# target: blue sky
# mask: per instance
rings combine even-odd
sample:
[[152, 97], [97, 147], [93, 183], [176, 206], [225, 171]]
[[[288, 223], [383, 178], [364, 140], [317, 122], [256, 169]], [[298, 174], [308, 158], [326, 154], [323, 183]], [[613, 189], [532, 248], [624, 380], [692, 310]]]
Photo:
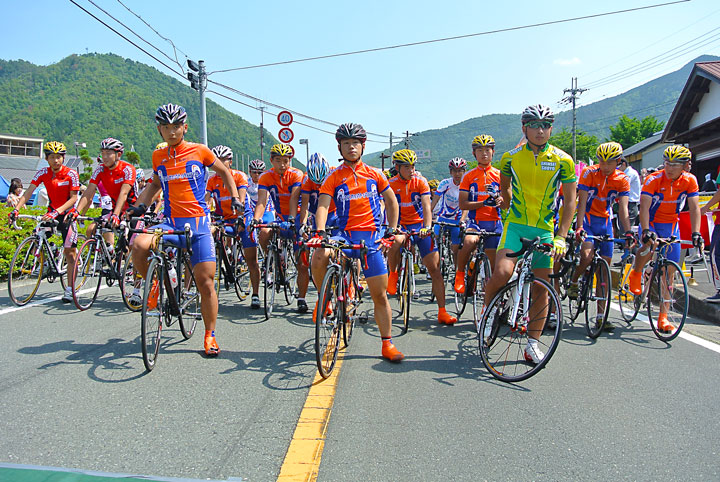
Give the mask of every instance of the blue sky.
[[[473, 117], [494, 113], [518, 113], [529, 103], [545, 103], [555, 108], [575, 75], [580, 87], [596, 85], [581, 96], [581, 105], [612, 96], [674, 70], [701, 54], [720, 54], [720, 29], [689, 45], [681, 45], [719, 27], [720, 5], [714, 0], [693, 0], [683, 3], [629, 13], [437, 43], [329, 59], [210, 75], [210, 79], [304, 114], [335, 123], [360, 122], [371, 132], [389, 135], [445, 127]], [[448, 37], [650, 5], [660, 1], [610, 0], [603, 2], [582, 2], [561, 0], [496, 2], [474, 1], [369, 1], [359, 2], [313, 1], [233, 2], [176, 0], [172, 2], [122, 1], [191, 58], [205, 60], [209, 71]], [[3, 28], [0, 32], [0, 59], [23, 59], [46, 66], [74, 53], [111, 52], [152, 65], [165, 73], [169, 71], [66, 0], [5, 0]], [[93, 0], [99, 5], [162, 50], [172, 55], [171, 45], [156, 35], [115, 0]], [[291, 142], [304, 162], [304, 149], [296, 139], [309, 138], [311, 152], [322, 151], [330, 160], [338, 157], [333, 135], [294, 124], [295, 140]], [[648, 70], [612, 83], [597, 82], [608, 75], [639, 70], [633, 67], [676, 48]], [[207, 96], [253, 123], [259, 124], [259, 112], [211, 94]], [[128, 36], [125, 30], [86, 0], [75, 0]], [[384, 137], [372, 137], [367, 149], [372, 152], [388, 145]], [[264, 125], [277, 136], [280, 126], [271, 114]], [[333, 127], [296, 116], [295, 120], [334, 132]], [[237, 97], [212, 84], [210, 88]], [[238, 97], [241, 101], [257, 106], [255, 101]], [[184, 67], [185, 54], [177, 52]]]

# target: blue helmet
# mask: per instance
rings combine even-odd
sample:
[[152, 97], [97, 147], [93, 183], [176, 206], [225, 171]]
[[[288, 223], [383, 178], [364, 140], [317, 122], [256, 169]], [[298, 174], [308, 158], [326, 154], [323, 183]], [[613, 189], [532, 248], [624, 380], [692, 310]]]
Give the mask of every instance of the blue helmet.
[[308, 158], [307, 169], [308, 178], [313, 182], [317, 184], [322, 184], [328, 175], [330, 170], [329, 164], [323, 155], [319, 153], [315, 153]]

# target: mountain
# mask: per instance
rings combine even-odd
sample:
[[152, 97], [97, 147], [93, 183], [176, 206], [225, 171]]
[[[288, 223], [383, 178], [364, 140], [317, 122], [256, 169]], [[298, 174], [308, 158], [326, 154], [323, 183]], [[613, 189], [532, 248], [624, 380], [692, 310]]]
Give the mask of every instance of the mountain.
[[[609, 126], [614, 125], [622, 114], [642, 118], [651, 115], [664, 122], [668, 120], [670, 114], [695, 63], [700, 62], [720, 60], [720, 57], [703, 55], [690, 62], [677, 71], [667, 74], [617, 96], [576, 108], [578, 128], [603, 141], [610, 135]], [[418, 168], [427, 179], [448, 177], [447, 161], [454, 157], [463, 157], [469, 161], [473, 160], [470, 148], [471, 141], [474, 136], [485, 133], [492, 135], [496, 141], [496, 160], [503, 153], [513, 148], [521, 138], [519, 113], [511, 114], [491, 114], [466, 120], [445, 128], [423, 131], [411, 137], [409, 147], [416, 150], [430, 150], [431, 158], [419, 160]], [[563, 128], [572, 129], [572, 110], [557, 113], [554, 129], [556, 133]], [[364, 155], [364, 161], [374, 166], [381, 166], [380, 151]], [[397, 143], [393, 150], [404, 148], [404, 143]], [[391, 153], [389, 148], [381, 152], [387, 155]], [[386, 169], [391, 165], [386, 158]]]
[[[200, 141], [200, 108], [199, 95], [187, 85], [147, 65], [111, 54], [72, 55], [50, 66], [38, 66], [24, 60], [10, 61], [0, 60], [0, 130], [5, 133], [41, 137], [47, 140], [61, 140], [73, 152], [74, 141], [85, 142], [92, 157], [99, 154], [99, 142], [106, 137], [115, 137], [122, 141], [128, 151], [133, 145], [140, 156], [142, 166], [149, 166], [152, 152], [156, 144], [162, 141], [155, 127], [154, 114], [159, 105], [170, 102], [182, 105], [188, 110], [189, 118], [188, 140]], [[259, 128], [210, 100], [207, 100], [208, 137], [209, 145], [226, 144], [237, 153], [249, 154], [253, 158], [259, 158]], [[278, 141], [265, 129], [266, 159], [269, 155], [269, 146]]]

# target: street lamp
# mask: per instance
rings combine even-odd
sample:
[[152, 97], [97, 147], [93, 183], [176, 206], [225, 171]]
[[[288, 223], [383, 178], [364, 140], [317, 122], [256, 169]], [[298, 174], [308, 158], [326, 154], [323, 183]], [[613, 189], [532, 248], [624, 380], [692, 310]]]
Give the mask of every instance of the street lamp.
[[[74, 143], [76, 151], [76, 159], [79, 158], [79, 153], [78, 151], [79, 147], [87, 148], [86, 147], [86, 143], [82, 143], [75, 141]], [[78, 174], [79, 176], [79, 168], [80, 164], [79, 161], [76, 165], [76, 171]]]
[[302, 144], [306, 145], [306, 165], [307, 167], [307, 162], [309, 162], [309, 140], [307, 139], [299, 139], [299, 142], [302, 146]]

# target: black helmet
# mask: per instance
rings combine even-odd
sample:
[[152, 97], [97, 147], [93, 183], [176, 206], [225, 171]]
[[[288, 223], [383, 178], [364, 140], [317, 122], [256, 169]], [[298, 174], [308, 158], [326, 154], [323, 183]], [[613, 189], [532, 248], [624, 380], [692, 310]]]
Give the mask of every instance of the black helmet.
[[336, 132], [335, 136], [338, 143], [343, 139], [358, 139], [364, 143], [367, 138], [367, 134], [365, 130], [361, 124], [347, 123], [340, 125]]

